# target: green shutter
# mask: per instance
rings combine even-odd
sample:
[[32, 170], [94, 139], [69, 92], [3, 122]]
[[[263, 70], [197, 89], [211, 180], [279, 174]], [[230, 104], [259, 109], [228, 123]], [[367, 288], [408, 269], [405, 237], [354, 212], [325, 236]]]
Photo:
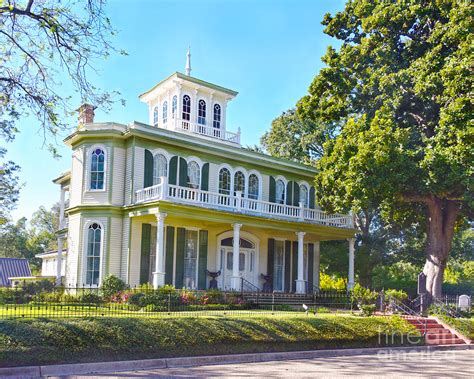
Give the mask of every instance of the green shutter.
[[174, 238], [175, 228], [171, 226], [167, 226], [166, 231], [166, 248], [165, 255], [166, 253], [165, 264], [165, 284], [172, 284], [173, 276], [173, 266], [174, 244]]
[[151, 152], [149, 150], [145, 149], [144, 168], [144, 188], [148, 187], [153, 186], [153, 156]]
[[289, 294], [291, 286], [290, 272], [291, 252], [291, 241], [286, 240], [285, 243], [285, 251], [284, 272], [284, 281], [285, 279], [284, 290], [285, 292]]
[[184, 268], [185, 243], [186, 233], [186, 228], [177, 228], [176, 257], [176, 267], [175, 288], [183, 288]]
[[199, 254], [198, 271], [199, 269], [198, 276], [198, 289], [203, 289], [203, 290], [207, 288], [206, 282], [207, 276], [206, 272], [207, 268], [208, 244], [208, 230], [199, 230]]
[[143, 223], [142, 226], [141, 250], [140, 267], [140, 284], [147, 283], [149, 280], [150, 250], [151, 236], [151, 225]]
[[311, 186], [309, 193], [309, 208], [314, 209], [315, 209], [315, 190], [314, 186]]
[[202, 168], [201, 177], [201, 190], [206, 191], [210, 190], [209, 189], [209, 163], [205, 163]]
[[314, 266], [314, 244], [309, 242], [308, 247], [308, 287], [307, 292], [312, 294], [313, 290], [314, 282], [313, 276]]
[[173, 156], [170, 160], [169, 165], [169, 169], [168, 178], [169, 184], [176, 185], [177, 183], [177, 174], [178, 158], [177, 156]]
[[296, 293], [296, 281], [297, 277], [298, 255], [298, 242], [294, 241], [293, 240], [292, 247], [293, 245], [292, 258], [292, 291]]
[[179, 186], [187, 187], [188, 181], [188, 172], [187, 163], [185, 159], [181, 157], [179, 159]]
[[289, 205], [293, 205], [293, 181], [289, 181], [287, 184], [286, 191], [286, 204]]
[[293, 205], [298, 206], [299, 206], [300, 196], [300, 189], [298, 183], [294, 182], [293, 200]]
[[271, 202], [275, 203], [276, 201], [276, 182], [274, 178], [275, 177], [270, 176], [269, 187], [269, 202]]
[[274, 277], [274, 267], [275, 247], [275, 240], [269, 237], [268, 242], [267, 261], [267, 275], [271, 275], [273, 279]]

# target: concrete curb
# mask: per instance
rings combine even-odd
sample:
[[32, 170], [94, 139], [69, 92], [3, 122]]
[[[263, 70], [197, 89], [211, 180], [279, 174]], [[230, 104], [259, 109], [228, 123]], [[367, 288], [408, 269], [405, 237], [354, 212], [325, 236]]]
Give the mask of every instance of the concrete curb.
[[386, 354], [398, 352], [408, 353], [461, 350], [474, 350], [474, 345], [443, 345], [439, 346], [428, 346], [380, 348], [365, 348], [318, 350], [287, 352], [280, 352], [210, 356], [187, 357], [120, 361], [52, 365], [40, 366], [14, 367], [0, 368], [0, 378], [34, 378], [50, 376], [62, 376], [127, 371], [132, 371], [152, 369], [185, 367], [239, 363], [250, 363], [275, 361], [350, 356], [372, 354]]

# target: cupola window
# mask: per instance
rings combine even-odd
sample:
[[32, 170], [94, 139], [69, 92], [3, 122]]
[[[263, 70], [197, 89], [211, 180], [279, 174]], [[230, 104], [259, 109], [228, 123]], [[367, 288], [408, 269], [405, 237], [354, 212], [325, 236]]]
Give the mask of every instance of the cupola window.
[[219, 104], [215, 104], [214, 106], [213, 119], [213, 127], [217, 129], [220, 129], [221, 125], [221, 107]]
[[203, 125], [207, 124], [206, 123], [206, 103], [204, 100], [200, 100], [198, 106], [198, 124]]
[[189, 96], [184, 94], [183, 99], [182, 112], [183, 126], [188, 128], [189, 126], [190, 117], [191, 113], [191, 100]]
[[166, 124], [167, 122], [168, 105], [168, 103], [166, 100], [163, 104], [163, 108], [162, 113], [163, 124]]
[[156, 107], [158, 106], [154, 107], [153, 114], [153, 124], [156, 128], [158, 125], [158, 107]]
[[172, 118], [174, 119], [176, 115], [177, 105], [177, 97], [175, 94], [172, 99]]

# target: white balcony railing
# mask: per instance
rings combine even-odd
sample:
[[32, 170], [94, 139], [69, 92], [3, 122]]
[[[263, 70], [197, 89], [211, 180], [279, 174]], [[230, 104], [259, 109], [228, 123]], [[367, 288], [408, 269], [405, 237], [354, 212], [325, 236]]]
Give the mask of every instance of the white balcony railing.
[[191, 122], [186, 120], [180, 119], [174, 119], [174, 127], [176, 130], [188, 133], [192, 133], [209, 137], [238, 144], [240, 144], [240, 127], [237, 133], [232, 132], [221, 129], [215, 128], [211, 126], [203, 125]]
[[209, 208], [218, 209], [259, 216], [276, 218], [338, 227], [343, 228], [354, 228], [353, 219], [351, 215], [334, 214], [329, 214], [317, 209], [304, 208], [300, 202], [300, 206], [294, 206], [269, 202], [260, 200], [245, 198], [239, 193], [235, 196], [168, 184], [166, 177], [162, 177], [159, 184], [139, 190], [135, 192], [135, 203], [142, 203], [150, 201], [163, 200]]

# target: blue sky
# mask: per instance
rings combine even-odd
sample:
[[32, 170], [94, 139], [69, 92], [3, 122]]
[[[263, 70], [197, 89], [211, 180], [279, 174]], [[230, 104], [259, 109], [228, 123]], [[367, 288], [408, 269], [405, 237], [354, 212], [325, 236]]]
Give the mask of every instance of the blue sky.
[[[175, 71], [183, 72], [187, 47], [191, 45], [192, 61], [192, 76], [236, 90], [240, 93], [229, 105], [227, 118], [230, 131], [242, 128], [242, 141], [244, 145], [257, 144], [261, 135], [269, 128], [273, 119], [296, 103], [306, 92], [313, 78], [322, 66], [321, 58], [328, 46], [337, 43], [324, 34], [320, 23], [325, 13], [334, 13], [343, 9], [344, 1], [336, 0], [295, 1], [289, 0], [259, 0], [139, 1], [111, 0], [108, 5], [108, 13], [113, 24], [121, 32], [112, 40], [115, 46], [128, 52], [128, 57], [116, 56], [104, 61], [94, 62], [100, 73], [92, 78], [95, 86], [110, 90], [119, 90], [126, 101], [125, 107], [117, 103], [109, 113], [96, 112], [96, 121], [114, 121], [124, 123], [135, 121], [148, 122], [146, 106], [138, 100], [138, 95]], [[29, 217], [41, 205], [49, 207], [59, 199], [59, 189], [50, 181], [71, 166], [70, 151], [61, 141], [65, 134], [58, 137], [57, 142], [62, 158], [55, 160], [43, 145], [43, 139], [35, 120], [27, 118], [19, 123], [21, 132], [13, 143], [8, 145], [8, 158], [22, 166], [20, 177], [25, 186], [22, 190], [18, 207], [12, 214], [14, 219]], [[67, 91], [68, 85], [64, 80], [64, 96], [74, 95]], [[71, 128], [77, 120], [71, 118]]]

